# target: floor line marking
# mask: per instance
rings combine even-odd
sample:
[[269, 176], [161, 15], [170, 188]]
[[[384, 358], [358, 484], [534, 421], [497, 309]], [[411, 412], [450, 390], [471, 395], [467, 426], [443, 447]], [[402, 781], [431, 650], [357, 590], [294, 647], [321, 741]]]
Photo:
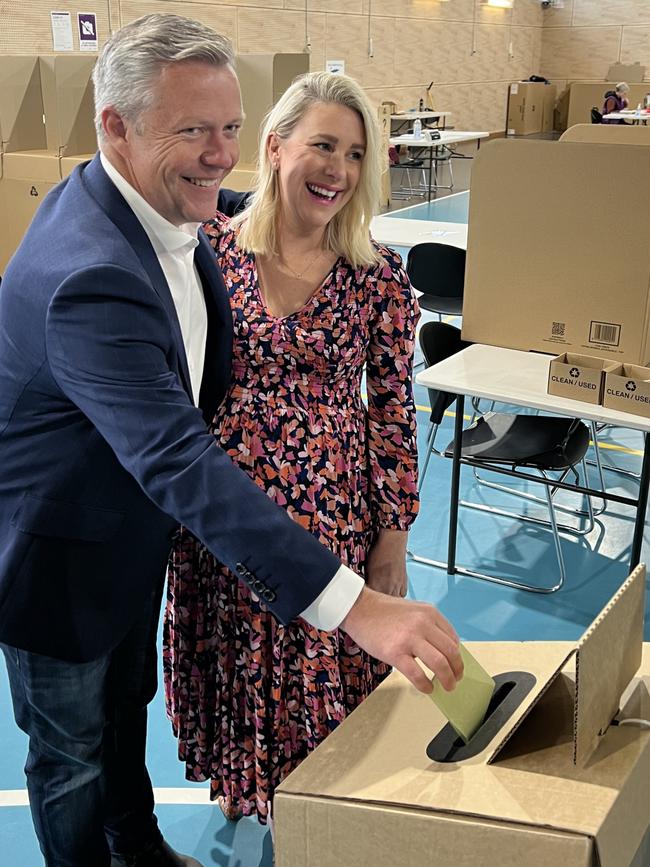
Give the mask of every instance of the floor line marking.
[[[217, 806], [217, 801], [210, 801], [208, 787], [198, 787], [158, 788], [154, 788], [154, 796], [156, 804], [181, 805], [196, 805]], [[28, 793], [26, 789], [0, 791], [0, 807], [17, 807], [29, 805]]]

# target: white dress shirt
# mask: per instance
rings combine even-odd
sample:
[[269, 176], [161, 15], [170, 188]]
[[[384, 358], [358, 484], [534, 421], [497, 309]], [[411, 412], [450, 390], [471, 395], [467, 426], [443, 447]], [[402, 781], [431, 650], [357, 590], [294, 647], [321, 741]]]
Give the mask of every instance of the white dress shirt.
[[[205, 356], [207, 333], [207, 312], [201, 283], [194, 261], [194, 251], [198, 243], [198, 223], [189, 223], [177, 227], [158, 214], [112, 165], [104, 154], [100, 153], [102, 166], [142, 225], [154, 249], [169, 287], [178, 317], [189, 369], [194, 402], [198, 405]], [[330, 582], [316, 599], [300, 615], [318, 629], [331, 630], [339, 626], [357, 599], [364, 585], [363, 579], [342, 563]]]

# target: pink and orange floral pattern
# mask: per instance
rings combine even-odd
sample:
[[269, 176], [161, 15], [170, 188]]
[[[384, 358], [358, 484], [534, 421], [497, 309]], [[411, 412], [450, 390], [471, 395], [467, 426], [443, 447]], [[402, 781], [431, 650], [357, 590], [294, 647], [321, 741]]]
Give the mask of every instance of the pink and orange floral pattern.
[[[260, 295], [254, 257], [238, 248], [234, 233], [217, 221], [208, 228], [231, 299], [234, 330], [233, 381], [213, 425], [219, 444], [268, 494], [351, 567], [363, 574], [366, 555], [379, 528], [407, 529], [418, 513], [415, 409], [412, 390], [412, 359], [418, 306], [398, 255], [380, 246], [381, 264], [355, 269], [341, 258], [302, 309], [283, 319], [269, 314]], [[167, 706], [188, 780], [211, 780], [211, 797], [221, 796], [229, 814], [254, 814], [265, 824], [274, 788], [386, 677], [388, 667], [367, 655], [341, 631], [321, 632], [299, 618], [283, 627], [256, 595], [213, 557], [188, 531], [181, 529], [171, 556], [164, 628], [164, 662]], [[361, 397], [364, 365], [366, 369], [367, 407]]]

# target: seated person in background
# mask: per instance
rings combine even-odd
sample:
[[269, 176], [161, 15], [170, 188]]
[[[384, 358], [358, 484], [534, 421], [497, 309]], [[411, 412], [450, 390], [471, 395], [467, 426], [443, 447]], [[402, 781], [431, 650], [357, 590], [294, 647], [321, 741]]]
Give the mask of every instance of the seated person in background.
[[[370, 239], [369, 225], [378, 200], [382, 157], [376, 115], [360, 87], [348, 76], [320, 72], [298, 78], [270, 112], [261, 134], [259, 179], [248, 208], [228, 225], [220, 217], [205, 226], [229, 292], [234, 328], [232, 382], [212, 428], [220, 446], [269, 495], [376, 590], [398, 597], [407, 594], [406, 537], [418, 510], [416, 424], [412, 382], [412, 357], [418, 306], [398, 255]], [[275, 788], [381, 681], [391, 669], [362, 649], [341, 630], [322, 631], [298, 617], [284, 627], [264, 603], [186, 529], [181, 530], [170, 561], [164, 656], [168, 708], [189, 780], [211, 780], [211, 792], [228, 818], [254, 814], [266, 824]], [[367, 409], [362, 400], [362, 372], [367, 367]]]
[[[610, 90], [605, 93], [602, 116], [615, 112], [619, 112], [628, 106], [628, 100], [627, 95], [629, 92], [629, 85], [625, 82], [621, 82], [616, 85], [615, 90]], [[625, 124], [627, 121], [620, 119], [610, 119], [612, 120], [603, 119], [603, 123], [614, 124]]]

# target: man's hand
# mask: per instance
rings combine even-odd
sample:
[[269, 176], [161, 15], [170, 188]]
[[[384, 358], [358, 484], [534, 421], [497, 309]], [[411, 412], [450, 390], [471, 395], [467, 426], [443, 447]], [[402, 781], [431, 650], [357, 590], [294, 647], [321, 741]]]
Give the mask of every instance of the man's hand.
[[369, 552], [365, 567], [365, 575], [366, 585], [372, 589], [385, 594], [401, 597], [405, 596], [408, 590], [406, 562], [407, 531], [381, 529]]
[[408, 678], [419, 691], [429, 694], [432, 690], [432, 684], [415, 660], [417, 656], [439, 679], [443, 687], [448, 691], [453, 689], [462, 676], [463, 666], [459, 651], [459, 639], [454, 629], [436, 608], [426, 603], [408, 601], [379, 593], [366, 586], [340, 626], [361, 647], [373, 656], [393, 666]]

